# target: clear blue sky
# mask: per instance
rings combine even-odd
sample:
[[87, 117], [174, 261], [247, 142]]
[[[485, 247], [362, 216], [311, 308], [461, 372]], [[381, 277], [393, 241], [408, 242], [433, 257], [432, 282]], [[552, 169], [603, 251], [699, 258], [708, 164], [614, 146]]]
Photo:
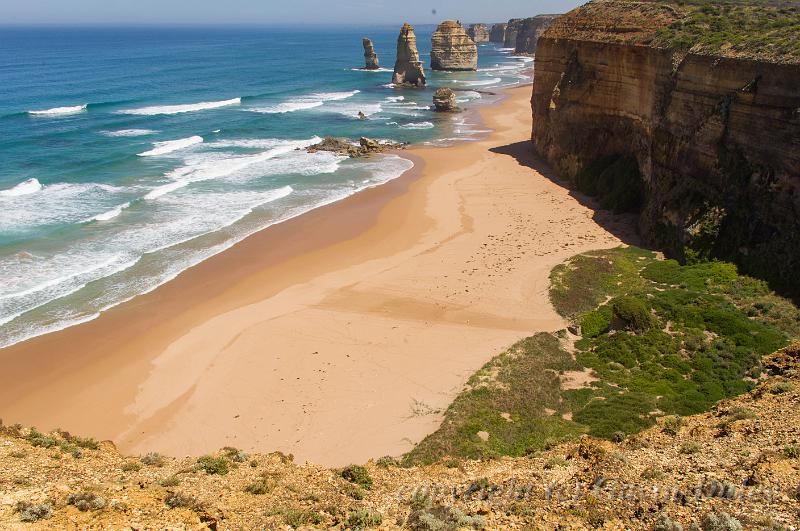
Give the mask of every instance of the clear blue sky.
[[579, 0], [0, 0], [0, 23], [5, 24], [283, 24], [396, 24], [406, 21], [417, 24], [438, 22], [445, 19], [459, 19], [465, 22], [485, 21], [493, 22], [545, 13], [564, 12], [585, 2]]

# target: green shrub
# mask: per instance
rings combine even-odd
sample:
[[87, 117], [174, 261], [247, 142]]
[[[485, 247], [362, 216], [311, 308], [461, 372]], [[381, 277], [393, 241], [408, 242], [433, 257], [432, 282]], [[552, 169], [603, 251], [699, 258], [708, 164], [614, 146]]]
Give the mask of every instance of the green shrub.
[[263, 478], [245, 487], [245, 492], [256, 495], [261, 495], [266, 494], [272, 490], [272, 484], [265, 478]]
[[735, 518], [724, 512], [718, 513], [720, 514], [709, 513], [702, 519], [701, 526], [703, 531], [742, 531], [744, 526]]
[[174, 487], [180, 484], [180, 479], [176, 476], [170, 476], [159, 481], [159, 484], [164, 487]]
[[319, 525], [322, 521], [322, 516], [317, 511], [311, 510], [288, 510], [284, 512], [284, 519], [285, 523], [293, 528], [297, 528], [308, 525]]
[[793, 386], [790, 382], [782, 381], [777, 383], [772, 386], [771, 391], [774, 394], [782, 394], [787, 393], [793, 390]]
[[164, 502], [170, 509], [181, 508], [188, 508], [193, 509], [199, 507], [200, 503], [193, 496], [180, 492], [173, 493], [169, 493], [165, 498]]
[[216, 457], [207, 455], [199, 458], [197, 462], [200, 468], [210, 475], [226, 475], [229, 471], [229, 462], [223, 457]]
[[385, 468], [399, 466], [398, 460], [391, 456], [385, 456], [380, 458], [376, 461], [376, 465]]
[[140, 470], [141, 468], [141, 464], [134, 462], [126, 462], [122, 464], [121, 469], [124, 472], [136, 472]]
[[544, 468], [548, 470], [558, 468], [569, 466], [567, 460], [561, 457], [553, 457], [548, 459], [544, 465]]
[[680, 430], [684, 423], [682, 418], [675, 416], [668, 416], [663, 419], [662, 430], [663, 432], [673, 436], [677, 436]]
[[358, 485], [367, 490], [372, 489], [373, 481], [365, 467], [358, 465], [351, 465], [341, 470], [341, 476], [348, 481]]
[[750, 409], [743, 407], [735, 407], [727, 412], [727, 416], [729, 416], [733, 421], [748, 420], [752, 420], [757, 418], [756, 413]]
[[236, 448], [230, 447], [224, 447], [223, 451], [226, 457], [235, 463], [243, 463], [249, 459], [249, 454], [243, 451]]
[[640, 333], [645, 332], [657, 326], [658, 322], [657, 318], [651, 313], [647, 304], [640, 298], [629, 296], [614, 298], [610, 304], [614, 316], [624, 322], [627, 329]]
[[611, 323], [611, 313], [608, 308], [605, 306], [598, 310], [594, 310], [583, 315], [580, 321], [581, 331], [582, 338], [594, 338], [607, 331]]
[[381, 526], [383, 519], [380, 513], [368, 511], [369, 510], [360, 510], [358, 511], [354, 511], [349, 514], [346, 520], [346, 524], [349, 528], [360, 529]]
[[800, 458], [800, 447], [795, 445], [791, 445], [785, 447], [783, 451], [784, 454], [787, 458], [794, 459]]
[[689, 454], [689, 455], [698, 453], [701, 449], [700, 445], [696, 442], [692, 441], [689, 441], [682, 444], [680, 448], [680, 453], [683, 454]]
[[35, 428], [31, 428], [26, 438], [31, 445], [35, 447], [51, 448], [59, 445], [59, 440], [55, 437], [51, 435], [47, 435], [40, 432]]

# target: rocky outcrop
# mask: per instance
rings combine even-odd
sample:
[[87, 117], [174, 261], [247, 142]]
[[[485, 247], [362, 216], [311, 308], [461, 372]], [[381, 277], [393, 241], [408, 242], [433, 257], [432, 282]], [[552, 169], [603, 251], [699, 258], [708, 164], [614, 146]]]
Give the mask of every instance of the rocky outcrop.
[[493, 25], [490, 34], [490, 42], [499, 44], [503, 44], [505, 42], [505, 38], [507, 23], [499, 23]]
[[319, 143], [307, 148], [307, 153], [314, 153], [322, 151], [334, 153], [352, 158], [359, 158], [373, 154], [395, 149], [403, 149], [405, 144], [373, 140], [362, 136], [357, 143], [346, 139], [331, 137], [326, 137]]
[[455, 21], [448, 20], [441, 23], [432, 36], [431, 69], [441, 71], [460, 71], [477, 70], [477, 46], [467, 34], [461, 24]]
[[650, 244], [681, 260], [716, 257], [737, 262], [744, 272], [770, 280], [774, 286], [797, 296], [800, 292], [800, 60], [784, 57], [784, 65], [759, 57], [757, 48], [711, 54], [641, 45], [685, 16], [671, 5], [616, 0], [594, 1], [559, 18], [540, 38], [535, 62], [536, 80], [533, 93], [533, 141], [535, 149], [562, 175], [584, 190], [604, 194], [607, 207], [639, 209], [642, 236]]
[[373, 42], [368, 38], [364, 37], [362, 41], [364, 50], [365, 65], [365, 69], [370, 70], [376, 70], [380, 68], [379, 64], [379, 60], [374, 48]]
[[482, 43], [489, 42], [490, 36], [487, 26], [484, 24], [472, 24], [468, 30], [468, 35], [474, 43]]
[[416, 37], [413, 27], [406, 22], [401, 29], [397, 43], [397, 56], [394, 69], [393, 82], [396, 85], [400, 85], [420, 87], [425, 86], [426, 80], [423, 66], [419, 58], [419, 54], [416, 43]]
[[452, 112], [458, 110], [455, 92], [451, 89], [446, 87], [441, 87], [434, 92], [433, 99], [434, 108], [438, 112]]
[[518, 35], [522, 25], [524, 19], [512, 19], [507, 23], [506, 27], [504, 39], [504, 47], [516, 49], [516, 44]]
[[559, 15], [539, 15], [534, 17], [524, 19], [519, 26], [515, 47], [515, 54], [524, 55], [534, 55], [538, 39]]

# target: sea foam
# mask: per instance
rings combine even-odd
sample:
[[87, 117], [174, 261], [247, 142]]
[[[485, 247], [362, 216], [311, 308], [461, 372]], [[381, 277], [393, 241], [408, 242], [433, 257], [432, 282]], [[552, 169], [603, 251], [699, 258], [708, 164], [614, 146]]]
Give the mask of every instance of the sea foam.
[[36, 178], [31, 178], [9, 189], [4, 190], [0, 190], [0, 197], [14, 197], [32, 194], [37, 192], [42, 189], [42, 186]]
[[85, 104], [84, 105], [60, 107], [44, 110], [28, 111], [28, 114], [34, 116], [65, 116], [80, 113], [87, 110], [88, 106], [89, 105]]
[[153, 143], [154, 148], [148, 151], [137, 154], [141, 157], [160, 156], [175, 152], [203, 142], [203, 138], [199, 136], [192, 136], [192, 137], [170, 141], [157, 142]]
[[248, 111], [269, 114], [278, 114], [287, 113], [310, 109], [322, 106], [329, 101], [337, 101], [350, 98], [361, 92], [358, 90], [354, 90], [347, 92], [317, 93], [290, 99], [286, 101], [272, 106], [264, 107], [256, 107], [247, 109]]
[[145, 129], [124, 129], [126, 130], [108, 131], [104, 131], [100, 132], [105, 136], [112, 137], [132, 137], [147, 136], [159, 133], [155, 130]]
[[136, 109], [117, 111], [122, 114], [151, 116], [158, 115], [171, 115], [183, 113], [202, 111], [241, 104], [241, 98], [234, 98], [228, 100], [196, 103], [192, 104], [171, 105], [161, 106], [152, 106]]

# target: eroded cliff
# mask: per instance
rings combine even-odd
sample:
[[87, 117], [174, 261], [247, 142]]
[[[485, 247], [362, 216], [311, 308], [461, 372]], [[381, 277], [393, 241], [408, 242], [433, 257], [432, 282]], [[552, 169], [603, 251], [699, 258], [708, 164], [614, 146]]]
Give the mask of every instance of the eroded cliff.
[[447, 20], [441, 23], [432, 35], [431, 64], [432, 70], [447, 71], [461, 71], [476, 70], [478, 54], [476, 45], [458, 21]]
[[538, 39], [559, 15], [540, 15], [533, 17], [524, 19], [519, 26], [515, 47], [515, 54], [530, 55], [535, 54]]
[[[763, 44], [764, 32], [757, 27], [738, 26], [716, 36], [715, 28], [736, 16], [738, 7], [721, 7], [716, 22], [713, 13], [666, 2], [637, 2], [626, 0], [596, 0], [559, 18], [540, 38], [535, 62], [536, 80], [533, 95], [533, 142], [536, 150], [563, 176], [585, 192], [599, 196], [604, 207], [641, 211], [640, 228], [645, 240], [682, 260], [720, 257], [737, 262], [746, 272], [771, 280], [775, 286], [795, 295], [800, 291], [800, 76], [800, 56], [791, 40], [779, 39], [773, 21], [769, 25], [774, 45]], [[749, 5], [745, 24], [772, 19], [771, 15], [753, 11], [773, 8]], [[798, 9], [781, 7], [790, 21], [800, 19]], [[693, 33], [688, 31], [703, 17], [712, 19]]]
[[480, 23], [471, 25], [468, 30], [468, 36], [472, 39], [474, 43], [480, 43], [489, 42], [490, 38], [489, 30], [485, 24]]

